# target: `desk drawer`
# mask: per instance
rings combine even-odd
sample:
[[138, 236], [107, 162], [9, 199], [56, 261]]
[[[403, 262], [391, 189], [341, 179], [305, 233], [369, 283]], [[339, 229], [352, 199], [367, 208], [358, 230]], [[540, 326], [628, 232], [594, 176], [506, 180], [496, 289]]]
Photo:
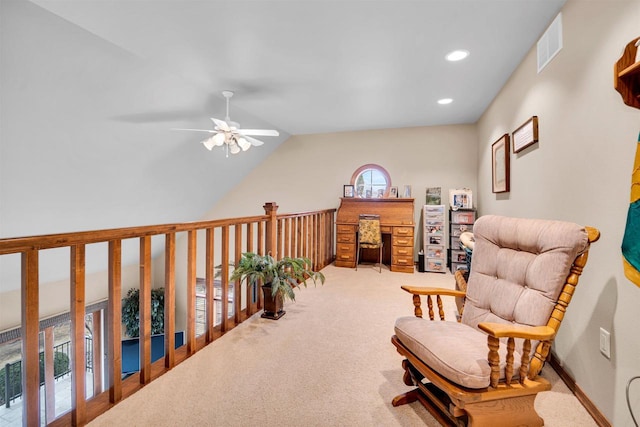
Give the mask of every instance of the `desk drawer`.
[[336, 258], [340, 260], [347, 261], [354, 260], [356, 252], [356, 245], [352, 243], [338, 243], [336, 246]]
[[414, 256], [399, 256], [393, 255], [392, 258], [392, 265], [397, 266], [409, 266], [413, 267], [414, 262], [413, 257]]
[[413, 227], [393, 227], [393, 235], [396, 236], [413, 236], [414, 231]]
[[343, 233], [355, 233], [357, 228], [357, 226], [353, 225], [344, 225], [340, 224], [336, 226], [336, 231], [338, 234]]
[[337, 243], [355, 243], [356, 239], [355, 238], [356, 234], [354, 233], [341, 233], [337, 234]]
[[393, 252], [392, 252], [394, 256], [405, 257], [413, 257], [413, 247], [411, 246], [393, 246]]
[[392, 226], [382, 226], [381, 224], [381, 233], [386, 234], [392, 234]]
[[411, 236], [407, 237], [401, 236], [395, 236], [395, 234], [392, 238], [392, 245], [393, 247], [400, 246], [408, 246], [413, 247], [413, 237]]

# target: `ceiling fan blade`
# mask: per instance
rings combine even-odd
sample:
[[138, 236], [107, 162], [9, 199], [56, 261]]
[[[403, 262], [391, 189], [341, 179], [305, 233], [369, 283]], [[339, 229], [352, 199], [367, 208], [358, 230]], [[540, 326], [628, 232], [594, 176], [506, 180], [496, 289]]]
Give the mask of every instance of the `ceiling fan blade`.
[[229, 126], [226, 121], [214, 118], [211, 118], [211, 119], [214, 123], [220, 130], [225, 131], [227, 132], [231, 130]]
[[194, 131], [203, 132], [214, 133], [217, 132], [213, 130], [195, 129], [191, 129], [177, 128], [173, 128], [170, 130], [185, 131]]
[[238, 129], [237, 132], [242, 135], [264, 136], [279, 136], [279, 132], [276, 130], [272, 130], [252, 129]]
[[264, 144], [264, 142], [255, 138], [248, 136], [244, 136], [244, 138], [254, 146], [260, 146]]

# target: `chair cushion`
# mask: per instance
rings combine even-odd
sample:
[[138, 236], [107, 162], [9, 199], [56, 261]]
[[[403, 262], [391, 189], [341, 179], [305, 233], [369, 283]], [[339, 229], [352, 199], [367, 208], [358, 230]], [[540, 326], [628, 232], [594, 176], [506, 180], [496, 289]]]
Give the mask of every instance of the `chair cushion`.
[[[396, 320], [395, 327], [395, 334], [404, 345], [429, 367], [451, 381], [464, 387], [476, 389], [489, 387], [490, 377], [491, 370], [487, 360], [488, 351], [487, 336], [484, 332], [464, 324], [451, 321], [432, 321], [414, 317], [401, 317]], [[506, 357], [506, 346], [501, 345], [499, 350], [501, 379], [504, 379], [504, 369]], [[514, 351], [514, 378], [516, 378], [520, 365], [521, 356]]]
[[366, 247], [361, 244], [377, 245], [374, 247], [378, 247], [382, 241], [381, 235], [380, 224], [379, 220], [373, 220], [361, 219], [359, 222], [359, 241], [362, 247]]
[[380, 244], [376, 244], [360, 243], [360, 247], [362, 248], [371, 249], [378, 249], [382, 247], [383, 246], [382, 241]]
[[583, 226], [567, 222], [535, 219], [511, 218], [492, 215], [479, 217], [474, 226], [475, 243], [462, 322], [475, 328], [479, 322], [511, 323], [535, 326], [546, 325], [568, 275], [571, 266], [576, 256], [588, 249], [588, 236]]

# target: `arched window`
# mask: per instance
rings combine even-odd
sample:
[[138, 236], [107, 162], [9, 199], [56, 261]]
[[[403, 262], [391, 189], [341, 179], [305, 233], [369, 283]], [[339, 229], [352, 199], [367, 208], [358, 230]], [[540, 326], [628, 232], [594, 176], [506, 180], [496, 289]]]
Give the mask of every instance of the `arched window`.
[[351, 183], [354, 187], [355, 193], [355, 197], [364, 198], [383, 198], [388, 197], [391, 181], [389, 174], [383, 167], [375, 164], [366, 164], [357, 169], [352, 176]]

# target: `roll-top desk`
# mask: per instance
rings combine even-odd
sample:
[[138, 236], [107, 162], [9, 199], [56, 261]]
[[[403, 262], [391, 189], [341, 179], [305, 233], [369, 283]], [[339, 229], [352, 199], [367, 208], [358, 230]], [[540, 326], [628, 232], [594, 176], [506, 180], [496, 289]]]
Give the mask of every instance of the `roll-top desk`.
[[375, 214], [380, 216], [381, 228], [384, 238], [386, 234], [391, 238], [384, 243], [385, 251], [390, 251], [390, 271], [414, 273], [414, 199], [403, 199], [397, 198], [379, 199], [342, 198], [336, 217], [336, 257], [335, 266], [342, 267], [354, 268], [356, 259], [356, 236], [360, 214]]

